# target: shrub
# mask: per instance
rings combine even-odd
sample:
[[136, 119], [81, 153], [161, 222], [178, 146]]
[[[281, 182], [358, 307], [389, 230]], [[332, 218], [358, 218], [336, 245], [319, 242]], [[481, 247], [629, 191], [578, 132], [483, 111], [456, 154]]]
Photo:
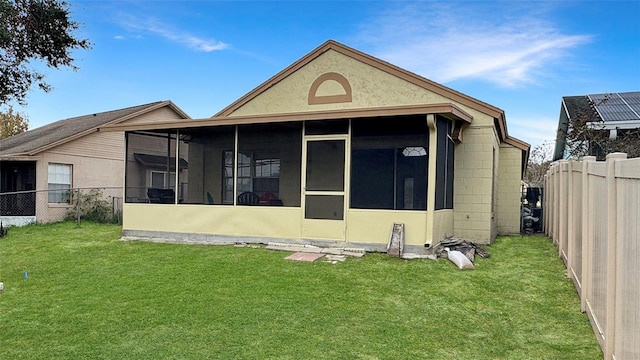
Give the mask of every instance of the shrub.
[[89, 221], [103, 223], [119, 223], [119, 214], [114, 213], [112, 204], [105, 198], [99, 189], [92, 189], [87, 192], [83, 192], [80, 190], [73, 191], [71, 203], [76, 205], [67, 211], [66, 218], [68, 220], [77, 220], [78, 218]]

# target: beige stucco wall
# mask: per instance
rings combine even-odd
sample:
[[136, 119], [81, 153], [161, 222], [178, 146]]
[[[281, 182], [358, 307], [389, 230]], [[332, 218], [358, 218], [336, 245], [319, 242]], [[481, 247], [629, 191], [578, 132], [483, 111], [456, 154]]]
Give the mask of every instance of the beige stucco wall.
[[493, 239], [494, 233], [492, 205], [494, 201], [493, 196], [494, 150], [497, 142], [494, 128], [489, 126], [472, 126], [465, 130], [463, 142], [456, 146], [454, 173], [454, 232], [456, 236], [480, 243], [490, 243]]
[[[405, 105], [418, 105], [444, 103], [452, 103], [450, 99], [425, 89], [367, 64], [346, 56], [333, 50], [329, 50], [310, 62], [302, 68], [287, 77], [236, 110], [230, 116], [241, 116], [265, 114], [288, 113], [345, 109], [356, 109]], [[340, 103], [308, 105], [308, 99], [309, 91], [314, 81], [321, 75], [330, 72], [335, 72], [345, 77], [351, 86], [352, 92], [352, 102]], [[488, 117], [481, 113], [466, 106], [453, 102], [474, 117], [474, 125], [493, 125], [493, 119]], [[325, 88], [320, 87], [317, 94], [326, 96], [328, 91], [335, 91], [339, 94], [343, 93], [340, 85], [335, 82], [331, 81]]]
[[522, 151], [504, 143], [500, 148], [500, 158], [498, 178], [497, 205], [496, 213], [497, 227], [498, 234], [502, 235], [511, 234], [516, 234], [520, 232], [520, 208], [521, 186]]
[[143, 231], [161, 234], [188, 234], [215, 235], [258, 242], [275, 241], [289, 241], [300, 242], [329, 240], [339, 244], [365, 245], [370, 248], [384, 249], [388, 242], [393, 223], [400, 222], [405, 224], [405, 245], [415, 248], [423, 248], [426, 232], [425, 211], [396, 211], [351, 209], [347, 211], [346, 224], [342, 239], [308, 236], [305, 230], [306, 222], [303, 218], [303, 209], [299, 207], [261, 207], [206, 205], [124, 204], [124, 212], [123, 231]]
[[384, 246], [388, 243], [393, 224], [397, 222], [405, 224], [405, 237], [404, 241], [406, 245], [422, 247], [425, 242], [426, 230], [426, 213], [423, 211], [397, 211], [381, 210], [351, 209], [347, 211], [347, 240], [353, 243], [376, 244]]

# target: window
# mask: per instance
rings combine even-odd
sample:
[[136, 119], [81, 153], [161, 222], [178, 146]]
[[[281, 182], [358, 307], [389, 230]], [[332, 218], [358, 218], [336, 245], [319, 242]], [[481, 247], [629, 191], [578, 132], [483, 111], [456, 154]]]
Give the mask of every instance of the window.
[[428, 130], [424, 116], [405, 116], [383, 119], [358, 119], [352, 121], [351, 182], [350, 207], [359, 209], [418, 210], [426, 210], [427, 171], [428, 159]]
[[271, 153], [264, 153], [261, 157], [254, 160], [253, 167], [254, 170], [253, 189], [256, 194], [264, 198], [276, 196], [274, 198], [279, 198], [279, 185], [280, 163], [279, 154]]
[[175, 172], [170, 172], [168, 176], [166, 171], [151, 171], [150, 188], [169, 189], [175, 189]]
[[[240, 194], [246, 192], [252, 192], [266, 201], [279, 198], [279, 185], [280, 167], [281, 161], [279, 153], [271, 151], [259, 151], [250, 153], [238, 153], [238, 160], [237, 191]], [[225, 196], [224, 201], [229, 202], [233, 202], [233, 151], [225, 151], [224, 155], [225, 159], [225, 177], [224, 181], [225, 187]]]
[[451, 120], [438, 116], [437, 119], [437, 143], [436, 166], [436, 181], [435, 210], [448, 209], [453, 209], [453, 190], [455, 144], [451, 136], [452, 124]]
[[48, 199], [48, 203], [69, 203], [70, 199], [70, 192], [72, 185], [72, 165], [64, 164], [50, 163], [48, 166], [48, 188], [49, 192]]
[[[235, 195], [238, 199], [242, 197], [241, 201], [235, 201], [240, 205], [293, 206], [300, 206], [301, 159], [302, 139], [302, 122], [297, 122], [287, 123], [243, 125], [237, 126], [238, 136], [237, 170], [235, 189]], [[225, 194], [231, 193], [233, 163], [229, 160], [225, 162]], [[228, 149], [225, 153], [224, 158], [231, 158], [233, 152]], [[233, 202], [233, 197], [224, 200]]]

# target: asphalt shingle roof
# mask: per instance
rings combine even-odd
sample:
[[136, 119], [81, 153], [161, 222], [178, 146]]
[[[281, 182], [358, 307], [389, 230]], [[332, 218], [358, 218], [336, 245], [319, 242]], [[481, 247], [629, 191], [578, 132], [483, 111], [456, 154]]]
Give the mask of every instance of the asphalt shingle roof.
[[133, 114], [162, 103], [162, 101], [147, 104], [87, 115], [60, 120], [50, 124], [7, 138], [0, 140], [0, 156], [5, 155], [24, 155], [51, 144], [58, 142], [75, 135], [98, 127], [108, 123]]

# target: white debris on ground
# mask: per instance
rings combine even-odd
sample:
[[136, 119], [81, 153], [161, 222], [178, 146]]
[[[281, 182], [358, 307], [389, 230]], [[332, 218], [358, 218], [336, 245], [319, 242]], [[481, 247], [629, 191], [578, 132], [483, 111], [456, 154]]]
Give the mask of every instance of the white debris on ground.
[[399, 257], [405, 260], [425, 259], [432, 260], [437, 260], [438, 256], [435, 254], [424, 254], [408, 253], [404, 253]]
[[[365, 248], [347, 247], [324, 247], [308, 244], [271, 242], [266, 243], [250, 243], [242, 241], [221, 241], [211, 242], [200, 239], [178, 240], [173, 239], [127, 236], [121, 237], [121, 241], [140, 241], [160, 243], [202, 244], [209, 245], [232, 245], [237, 247], [264, 248], [268, 250], [283, 251], [294, 253], [312, 253], [324, 255], [324, 262], [336, 264], [345, 261], [347, 257], [363, 257], [366, 253]], [[468, 258], [471, 263], [475, 263], [475, 254], [486, 259], [490, 256], [486, 250], [472, 242], [450, 236], [445, 238], [439, 243], [420, 253], [414, 253], [404, 252], [404, 223], [394, 223], [389, 238], [389, 242], [387, 246], [387, 255], [406, 260], [436, 260], [440, 258], [449, 259], [448, 253], [444, 250], [446, 246], [452, 251], [458, 251]], [[303, 261], [310, 261], [311, 257], [297, 255], [290, 259], [298, 257]], [[323, 256], [317, 256], [313, 261], [322, 258]]]
[[438, 257], [449, 259], [461, 269], [473, 269], [475, 266], [475, 254], [483, 258], [489, 258], [490, 254], [482, 247], [472, 242], [454, 237], [449, 236], [431, 249]]
[[346, 260], [346, 256], [344, 255], [333, 255], [329, 254], [325, 256], [325, 261], [333, 264], [337, 264], [339, 262], [343, 262]]
[[299, 252], [314, 253], [334, 255], [341, 255], [353, 257], [363, 257], [366, 253], [365, 249], [361, 248], [326, 247], [322, 247], [306, 244], [293, 244], [269, 242], [266, 247], [267, 250], [285, 251], [292, 252]]

